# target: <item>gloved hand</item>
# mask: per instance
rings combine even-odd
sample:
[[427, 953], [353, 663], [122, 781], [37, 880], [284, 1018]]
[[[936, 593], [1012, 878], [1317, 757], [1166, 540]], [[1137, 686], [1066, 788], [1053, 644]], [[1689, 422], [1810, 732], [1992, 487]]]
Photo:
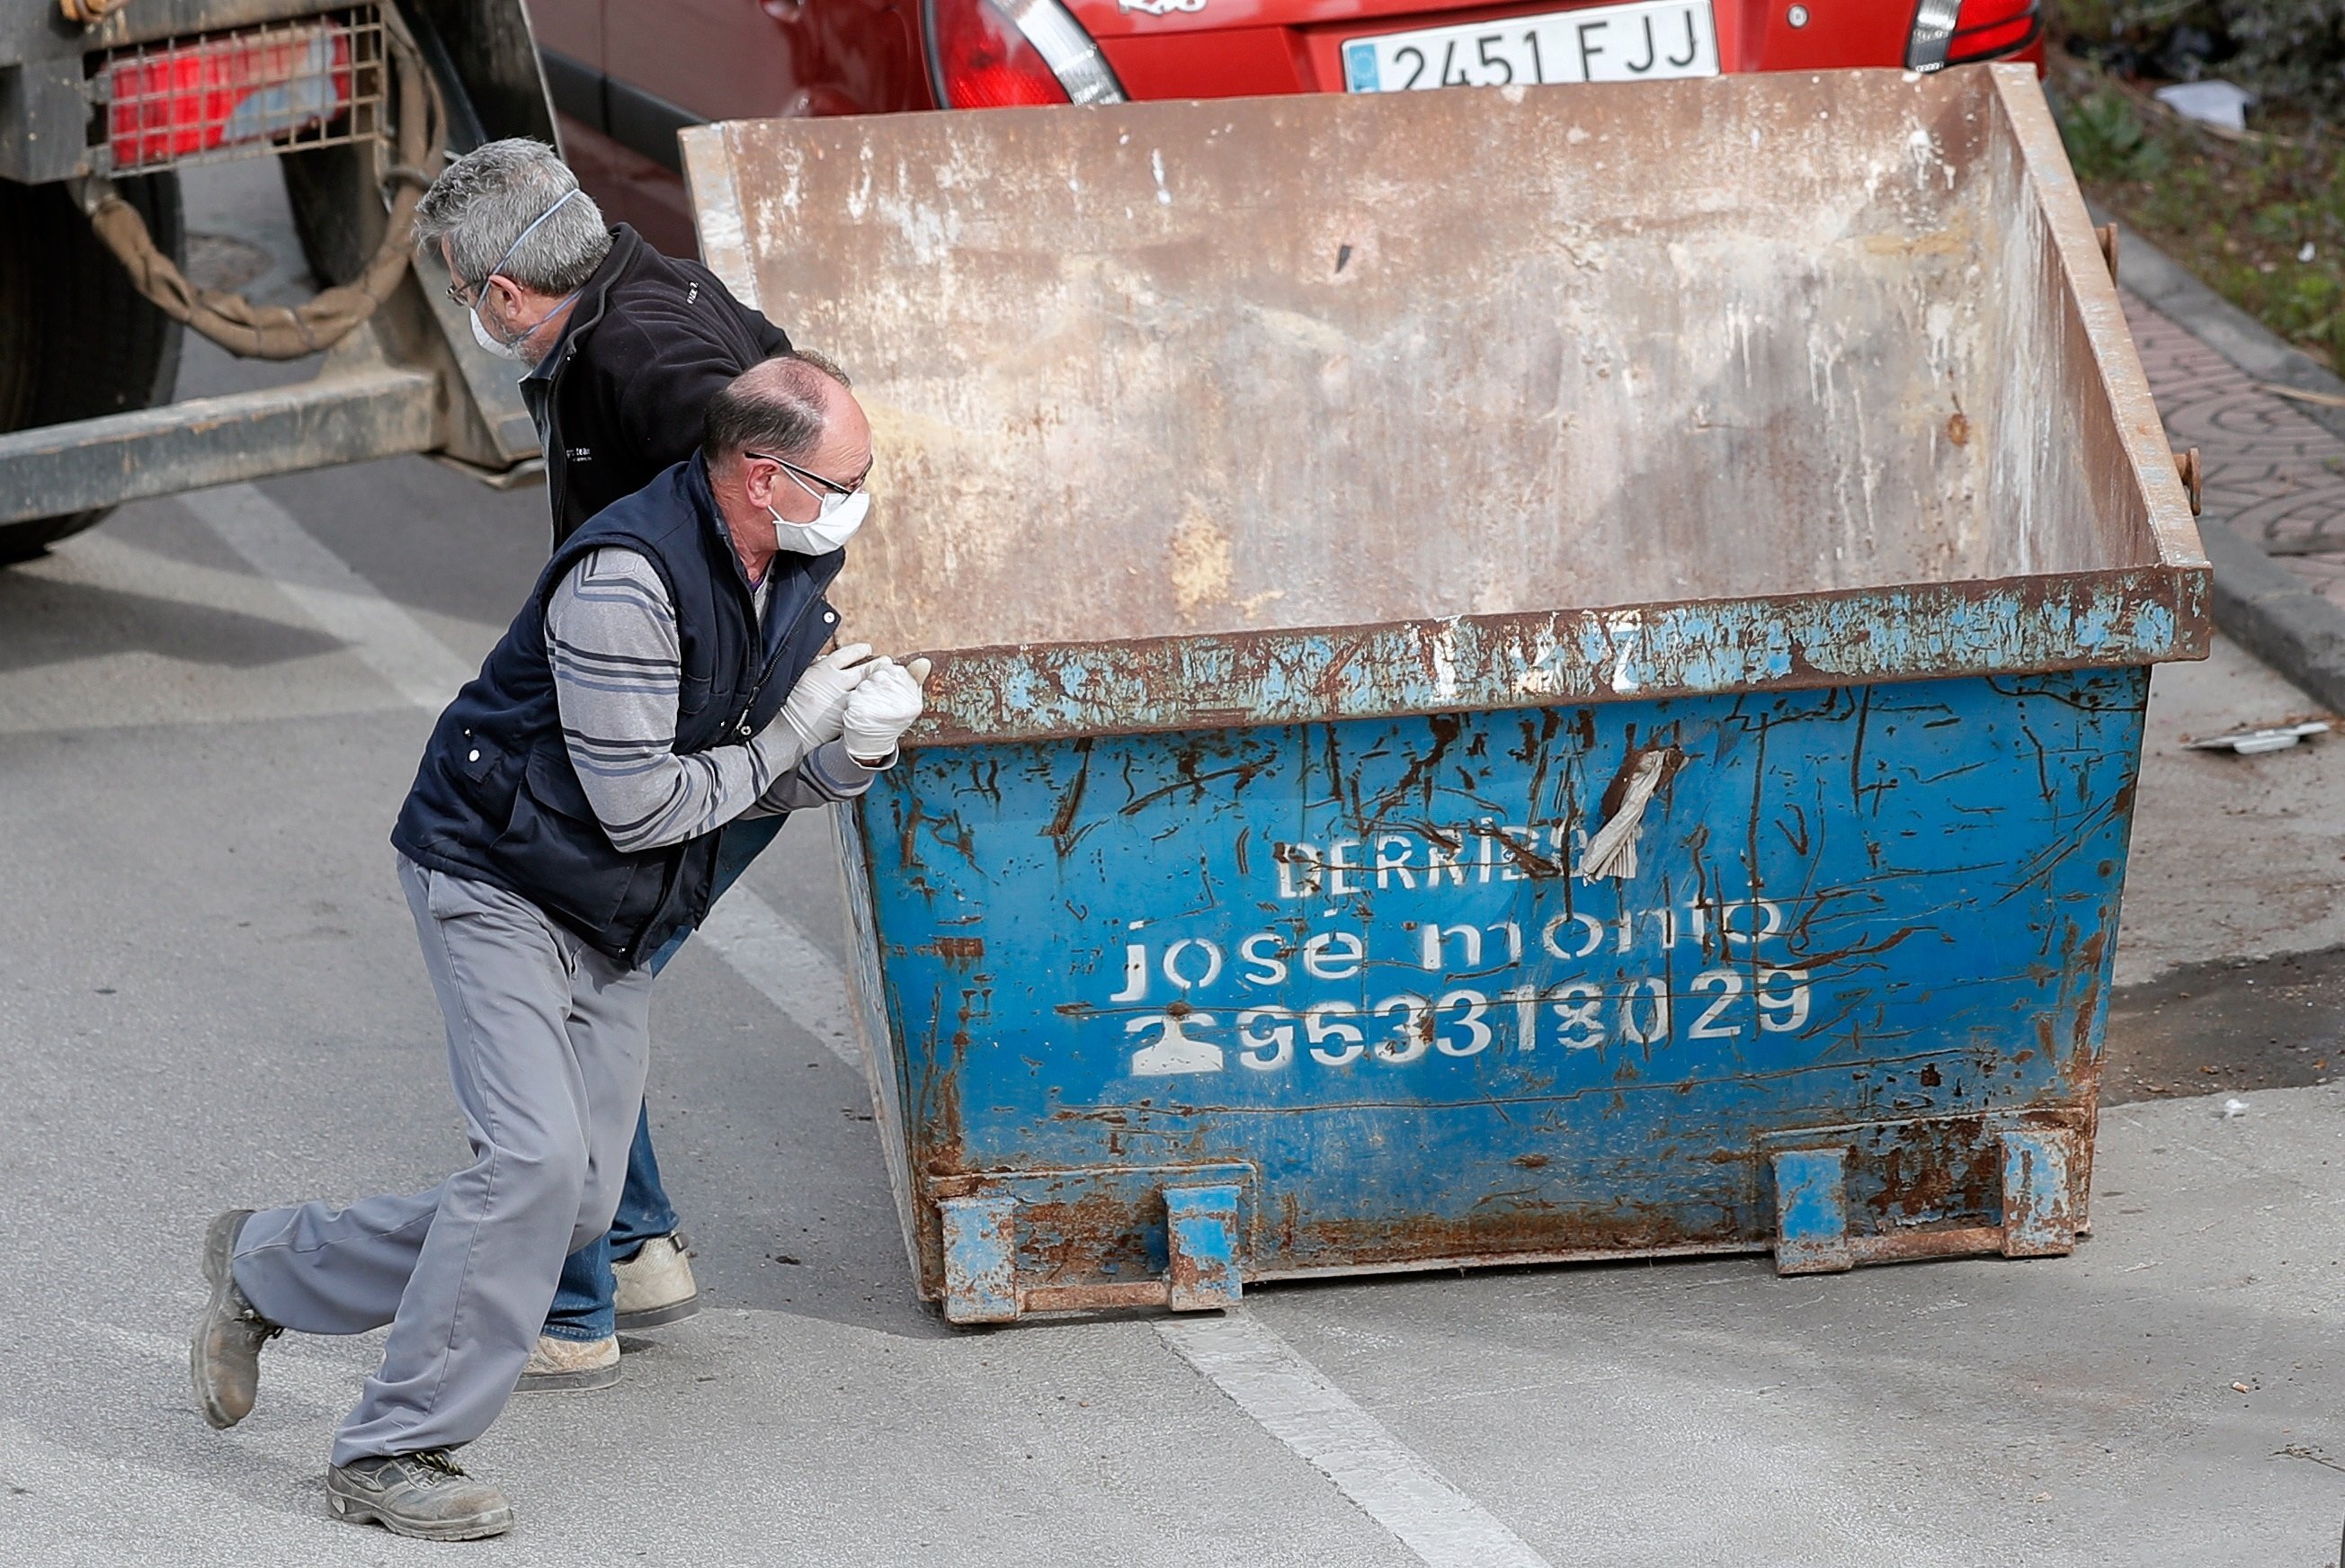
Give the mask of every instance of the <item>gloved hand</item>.
[[901, 666], [883, 654], [848, 698], [845, 713], [843, 738], [848, 757], [867, 766], [876, 766], [892, 758], [900, 735], [917, 720], [924, 709], [923, 685], [931, 667], [929, 660], [919, 657]]
[[869, 673], [888, 660], [871, 661], [871, 644], [856, 642], [818, 658], [801, 677], [787, 697], [779, 716], [802, 741], [804, 753], [841, 735], [849, 698]]

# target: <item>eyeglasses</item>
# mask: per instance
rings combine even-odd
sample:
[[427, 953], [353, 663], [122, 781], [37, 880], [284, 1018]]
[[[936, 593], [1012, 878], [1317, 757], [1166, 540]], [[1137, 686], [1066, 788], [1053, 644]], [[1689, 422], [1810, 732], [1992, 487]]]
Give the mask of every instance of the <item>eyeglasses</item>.
[[870, 471], [869, 466], [850, 484], [842, 484], [774, 455], [752, 450], [744, 450], [743, 456], [775, 463], [815, 494], [807, 482], [821, 486], [823, 491], [844, 498], [851, 496], [863, 489]]
[[444, 296], [460, 309], [472, 309], [481, 288], [486, 285], [487, 278], [477, 284], [467, 282], [451, 263], [447, 248], [444, 242], [437, 248], [439, 258], [446, 270], [449, 280], [443, 289]]

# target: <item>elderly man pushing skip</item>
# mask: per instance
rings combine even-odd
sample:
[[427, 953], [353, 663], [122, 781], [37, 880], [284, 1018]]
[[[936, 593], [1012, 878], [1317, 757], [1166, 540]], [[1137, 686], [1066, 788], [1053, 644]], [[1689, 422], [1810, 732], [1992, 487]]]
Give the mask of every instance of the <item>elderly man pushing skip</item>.
[[[791, 349], [787, 336], [695, 260], [664, 257], [624, 224], [611, 226], [552, 147], [518, 137], [489, 143], [450, 162], [416, 209], [416, 239], [447, 265], [452, 298], [470, 309], [473, 333], [484, 347], [525, 367], [519, 386], [541, 436], [555, 548], [603, 508], [639, 491], [698, 444], [707, 401], [750, 365]], [[613, 1229], [572, 1254], [519, 1391], [608, 1387], [622, 1376], [617, 1332], [674, 1322], [698, 1310], [697, 1290], [644, 1115], [639, 1118]], [[774, 836], [778, 818], [732, 823], [719, 847], [715, 893], [720, 895]], [[657, 973], [683, 942], [682, 932], [647, 963]]]
[[225, 1428], [251, 1410], [263, 1343], [283, 1330], [343, 1335], [391, 1325], [381, 1363], [334, 1438], [326, 1492], [334, 1516], [437, 1540], [498, 1535], [513, 1522], [503, 1492], [461, 1472], [451, 1453], [493, 1423], [530, 1357], [567, 1254], [604, 1232], [614, 1212], [645, 1081], [652, 956], [704, 918], [713, 896], [719, 831], [727, 822], [854, 797], [894, 761], [898, 738], [921, 713], [925, 662], [901, 666], [857, 648], [820, 657], [837, 621], [823, 597], [868, 507], [870, 430], [842, 375], [815, 356], [793, 352], [753, 365], [709, 402], [700, 452], [598, 515], [563, 543], [502, 642], [438, 722], [392, 835], [401, 878], [446, 1024], [452, 1080], [474, 1155], [471, 1164], [424, 1193], [219, 1215], [207, 1235], [203, 1264], [212, 1294], [194, 1336], [193, 1375], [208, 1420]]

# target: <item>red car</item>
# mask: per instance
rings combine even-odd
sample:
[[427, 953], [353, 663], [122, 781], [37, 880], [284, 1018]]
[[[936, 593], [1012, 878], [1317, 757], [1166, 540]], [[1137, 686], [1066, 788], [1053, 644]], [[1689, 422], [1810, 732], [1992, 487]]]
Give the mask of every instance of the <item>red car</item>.
[[532, 14], [572, 163], [611, 216], [632, 222], [664, 249], [695, 250], [675, 139], [680, 126], [717, 119], [1334, 91], [1383, 91], [1528, 82], [1610, 81], [1747, 71], [1896, 66], [1923, 70], [2038, 51], [2040, 0], [1528, 0], [1510, 5], [1396, 0], [533, 0]]

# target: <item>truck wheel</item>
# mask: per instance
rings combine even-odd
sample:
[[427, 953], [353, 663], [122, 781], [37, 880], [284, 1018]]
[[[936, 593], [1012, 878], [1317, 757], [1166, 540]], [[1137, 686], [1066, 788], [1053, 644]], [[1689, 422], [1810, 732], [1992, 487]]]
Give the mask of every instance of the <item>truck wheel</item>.
[[369, 140], [281, 154], [278, 158], [301, 251], [312, 276], [324, 285], [343, 285], [357, 279], [379, 251], [388, 228], [388, 207], [380, 181], [378, 163], [383, 143]]
[[[0, 432], [143, 409], [170, 400], [176, 389], [183, 329], [139, 296], [62, 185], [29, 187], [0, 179]], [[167, 173], [117, 180], [117, 189], [141, 213], [159, 250], [184, 265], [186, 235], [177, 175]], [[0, 565], [37, 556], [52, 543], [96, 524], [110, 509], [0, 524]]]

